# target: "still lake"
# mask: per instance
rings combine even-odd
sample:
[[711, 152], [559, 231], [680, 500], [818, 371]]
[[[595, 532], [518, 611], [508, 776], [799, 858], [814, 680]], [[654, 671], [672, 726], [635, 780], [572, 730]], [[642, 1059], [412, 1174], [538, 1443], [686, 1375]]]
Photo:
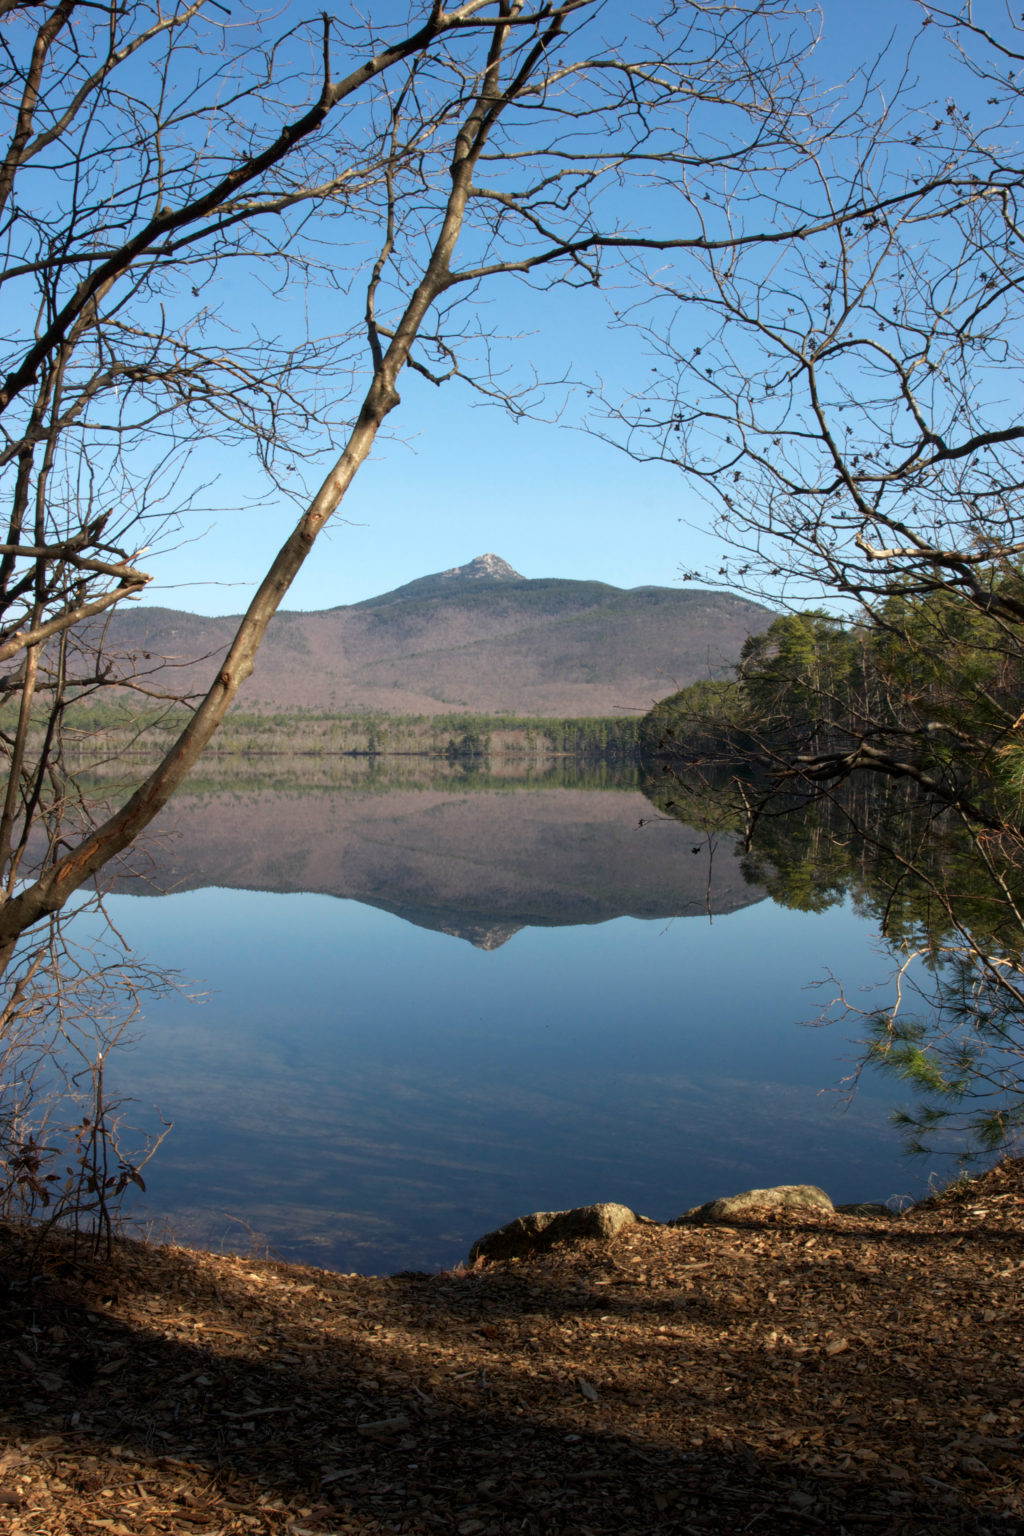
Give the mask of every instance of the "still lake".
[[863, 1007], [893, 968], [870, 925], [845, 904], [814, 915], [780, 908], [746, 880], [732, 846], [659, 817], [631, 781], [607, 773], [487, 778], [424, 764], [263, 764], [193, 788], [174, 803], [108, 904], [116, 925], [138, 954], [187, 978], [184, 992], [148, 999], [131, 1048], [110, 1058], [107, 1086], [132, 1100], [130, 1122], [153, 1130], [161, 1116], [175, 1126], [146, 1171], [147, 1191], [133, 1209], [155, 1234], [209, 1247], [264, 1251], [345, 1271], [372, 1273], [454, 1265], [480, 1234], [521, 1213], [614, 1199], [661, 1220], [714, 1196], [774, 1182], [818, 1182], [838, 1201], [916, 1198], [949, 1168], [905, 1157], [887, 1116], [901, 1093], [889, 1080], [867, 1075], [850, 1103], [840, 1089], [859, 1056], [855, 1022], [808, 1028], [835, 995], [830, 972]]

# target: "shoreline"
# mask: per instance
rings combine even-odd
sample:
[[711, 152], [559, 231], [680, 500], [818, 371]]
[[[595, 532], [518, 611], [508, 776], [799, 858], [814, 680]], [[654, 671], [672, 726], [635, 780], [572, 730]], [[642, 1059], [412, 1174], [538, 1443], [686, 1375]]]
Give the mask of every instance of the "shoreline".
[[783, 1210], [711, 1225], [630, 1224], [607, 1239], [558, 1244], [533, 1256], [429, 1275], [347, 1276], [303, 1266], [117, 1241], [110, 1263], [73, 1262], [63, 1238], [34, 1255], [23, 1238], [0, 1228], [0, 1355], [5, 1377], [0, 1497], [12, 1536], [63, 1536], [99, 1528], [119, 1536], [343, 1536], [381, 1533], [556, 1536], [730, 1536], [760, 1528], [788, 1536], [844, 1528], [851, 1536], [1018, 1535], [1024, 1528], [1020, 1473], [1024, 1412], [1021, 1364], [1024, 1282], [1024, 1159], [1011, 1159], [892, 1220], [810, 1210]]

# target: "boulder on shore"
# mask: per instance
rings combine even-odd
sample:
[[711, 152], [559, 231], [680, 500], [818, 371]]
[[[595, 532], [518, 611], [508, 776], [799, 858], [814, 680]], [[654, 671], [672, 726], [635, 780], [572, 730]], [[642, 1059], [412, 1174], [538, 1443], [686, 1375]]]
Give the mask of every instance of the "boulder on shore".
[[779, 1210], [815, 1210], [831, 1212], [835, 1209], [829, 1195], [819, 1187], [811, 1185], [783, 1185], [770, 1188], [749, 1190], [732, 1196], [717, 1199], [683, 1213], [674, 1224], [699, 1224], [730, 1221], [746, 1217], [755, 1217]]
[[470, 1249], [469, 1262], [474, 1263], [480, 1260], [491, 1262], [524, 1257], [549, 1248], [558, 1242], [594, 1238], [609, 1239], [624, 1227], [635, 1224], [638, 1218], [630, 1208], [613, 1201], [556, 1212], [536, 1212], [517, 1218], [477, 1240]]

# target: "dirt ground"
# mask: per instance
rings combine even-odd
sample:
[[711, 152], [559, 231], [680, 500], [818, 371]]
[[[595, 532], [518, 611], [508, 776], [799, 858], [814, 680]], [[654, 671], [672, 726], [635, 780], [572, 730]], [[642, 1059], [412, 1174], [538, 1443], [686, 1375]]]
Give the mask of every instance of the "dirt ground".
[[0, 1230], [0, 1530], [13, 1536], [270, 1536], [383, 1532], [592, 1536], [672, 1532], [854, 1536], [1024, 1532], [1024, 1160], [1014, 1161], [897, 1219], [805, 1215], [719, 1227], [633, 1226], [606, 1243], [590, 1241], [503, 1265], [431, 1275], [367, 1277], [121, 1242], [109, 1263], [76, 1261], [62, 1239], [34, 1254], [25, 1235]]

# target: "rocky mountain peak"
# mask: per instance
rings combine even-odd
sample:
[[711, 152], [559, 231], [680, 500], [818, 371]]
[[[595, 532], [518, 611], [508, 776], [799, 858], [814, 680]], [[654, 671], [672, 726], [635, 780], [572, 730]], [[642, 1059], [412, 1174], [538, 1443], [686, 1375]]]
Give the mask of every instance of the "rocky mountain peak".
[[494, 553], [486, 553], [475, 558], [465, 565], [452, 568], [441, 573], [439, 579], [446, 580], [471, 580], [475, 579], [524, 580], [522, 576], [505, 561]]

